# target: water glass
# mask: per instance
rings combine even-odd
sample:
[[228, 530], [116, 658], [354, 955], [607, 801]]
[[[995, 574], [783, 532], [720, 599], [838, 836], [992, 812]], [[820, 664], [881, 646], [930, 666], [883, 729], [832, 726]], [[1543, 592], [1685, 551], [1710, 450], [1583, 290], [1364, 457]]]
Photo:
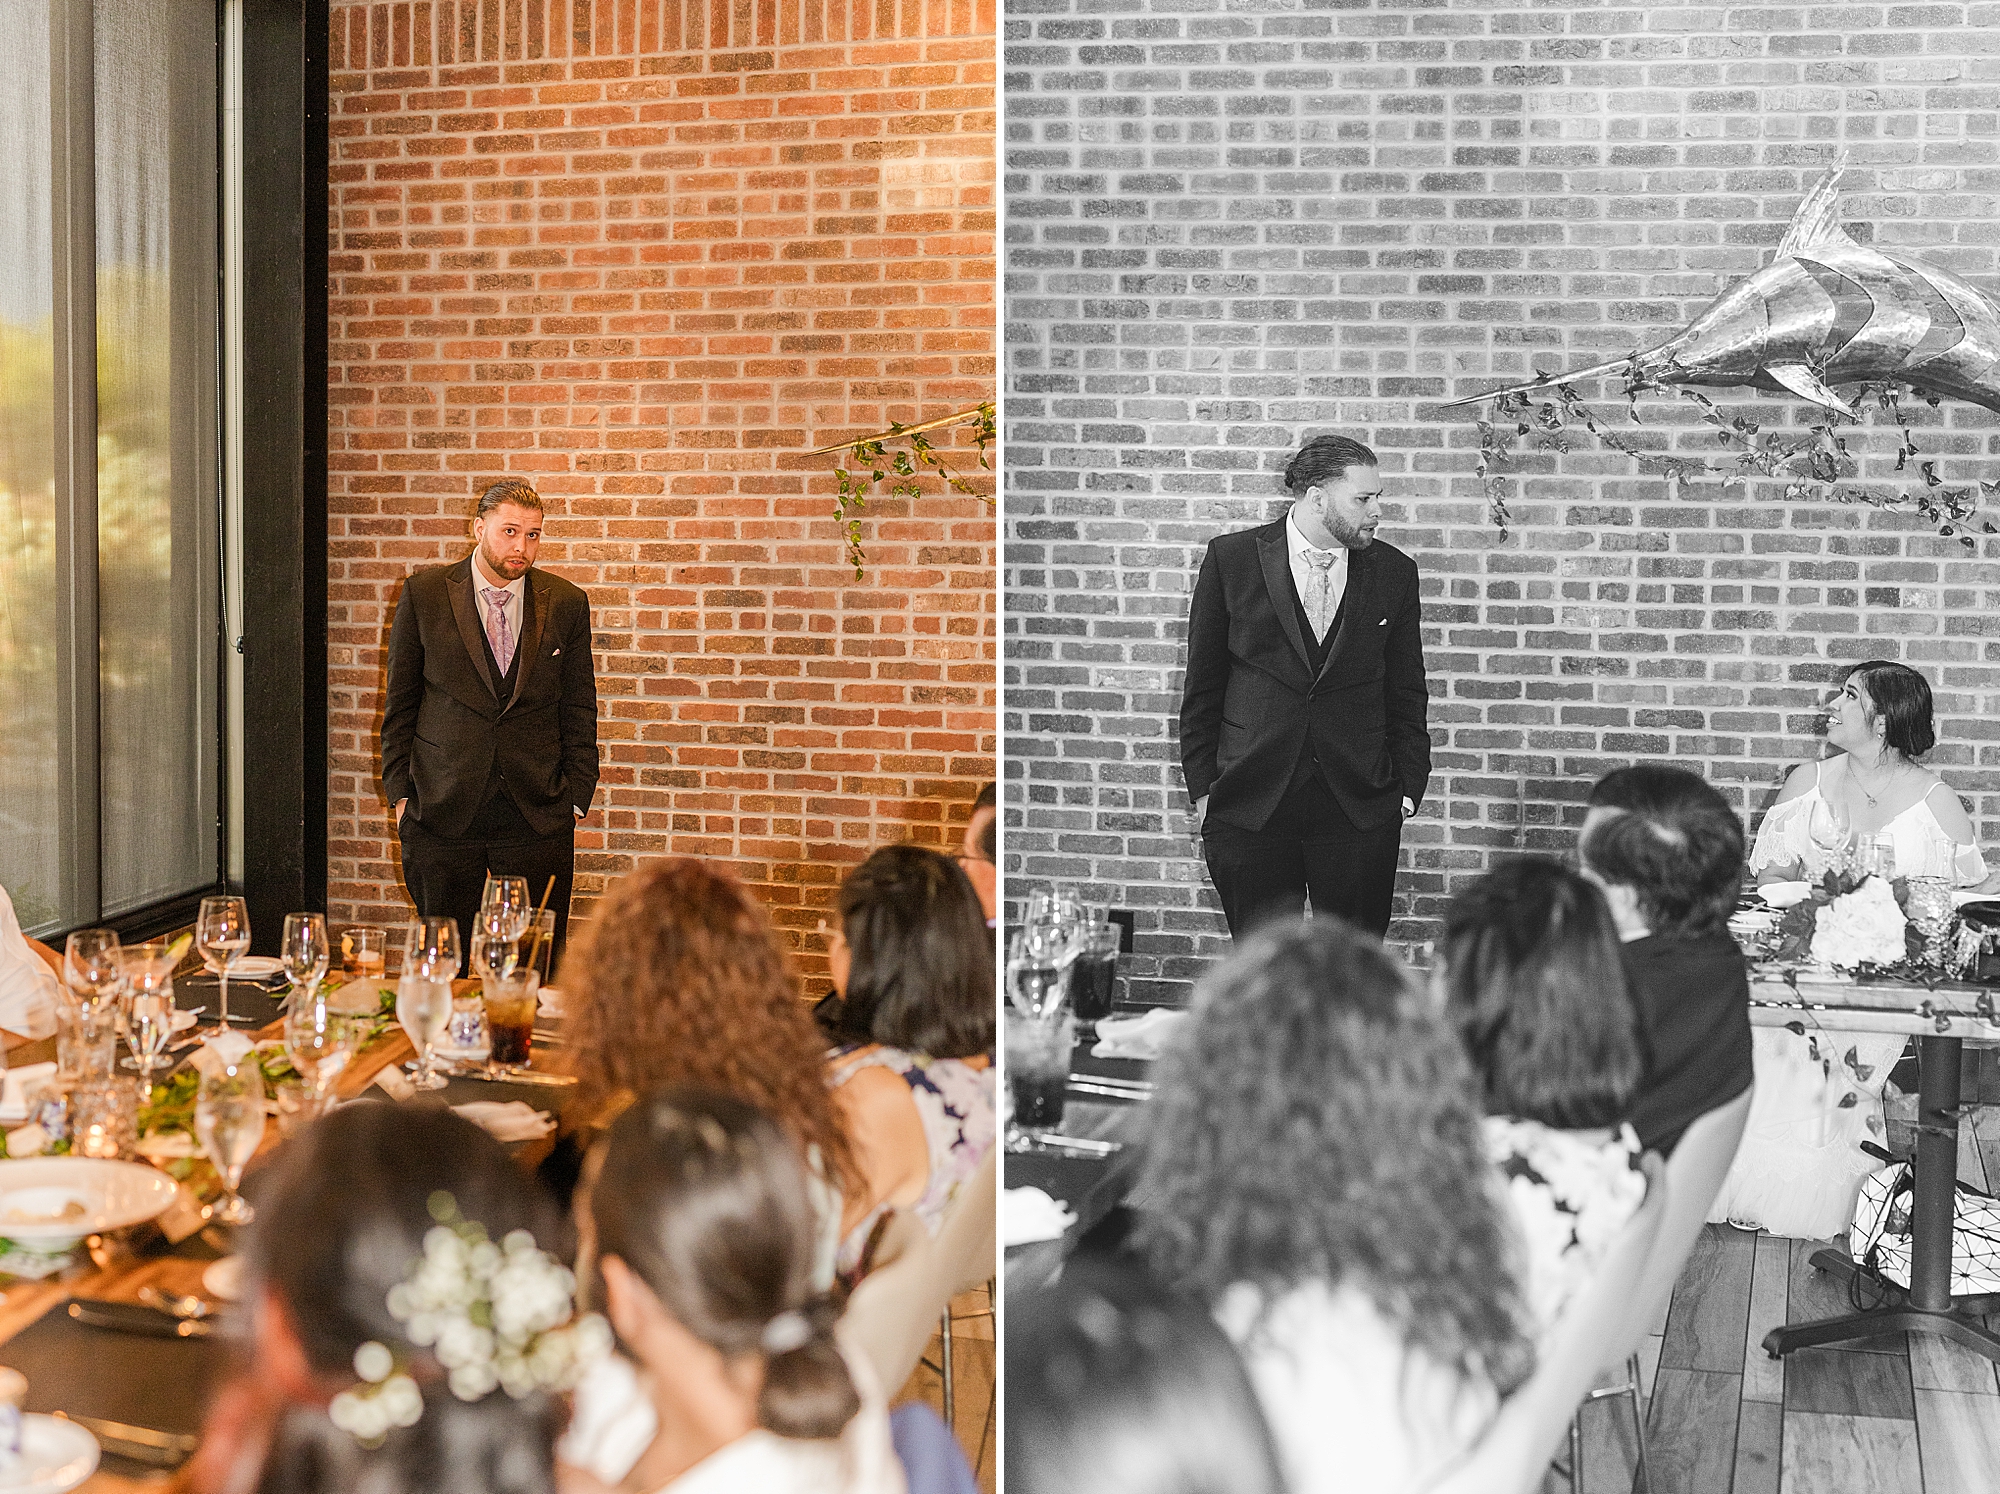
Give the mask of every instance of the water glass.
[[534, 969], [542, 986], [552, 982], [552, 964], [555, 947], [556, 913], [551, 909], [539, 909], [531, 916], [523, 936], [521, 962]]
[[417, 969], [405, 970], [398, 982], [396, 1016], [419, 1056], [411, 1083], [418, 1090], [434, 1090], [445, 1087], [446, 1080], [435, 1072], [433, 1051], [441, 1038], [452, 1009], [451, 978], [432, 979]]
[[1880, 876], [1886, 881], [1893, 880], [1897, 874], [1893, 836], [1885, 831], [1871, 835], [1860, 845], [1858, 869], [1864, 874]]
[[295, 913], [286, 916], [281, 941], [281, 962], [291, 982], [295, 996], [301, 993], [309, 1000], [327, 973], [331, 952], [324, 916], [317, 913]]
[[123, 1008], [122, 1032], [132, 1056], [122, 1066], [138, 1073], [149, 1088], [153, 1072], [161, 1066], [175, 1029], [176, 1011], [172, 977], [175, 961], [166, 942], [158, 940], [124, 949], [127, 990]]
[[74, 1084], [100, 1082], [113, 1075], [118, 1026], [118, 1012], [115, 1006], [86, 1007], [75, 1003], [64, 1003], [57, 1013], [57, 1051], [58, 1071]]
[[1073, 941], [1076, 952], [1068, 980], [1068, 1005], [1085, 1031], [1094, 1031], [1096, 1022], [1112, 1013], [1115, 1004], [1116, 968], [1122, 940], [1122, 928], [1105, 920], [1083, 923]]
[[1017, 932], [1009, 952], [1007, 977], [1010, 1000], [1024, 1015], [1037, 1020], [1045, 1019], [1060, 1005], [1064, 995], [1063, 968], [1073, 956], [1068, 940], [1053, 924], [1030, 924]]
[[346, 1014], [330, 1010], [324, 997], [298, 1003], [286, 1013], [283, 1039], [285, 1051], [310, 1091], [316, 1110], [324, 1109], [338, 1076], [348, 1066], [358, 1046], [360, 1034], [356, 1021]]
[[1069, 1012], [1059, 1010], [1051, 1019], [1036, 1019], [1017, 1012], [1007, 1014], [1005, 1030], [1005, 1065], [1011, 1103], [1009, 1151], [1034, 1150], [1046, 1136], [1058, 1130], [1064, 1115], [1069, 1070], [1075, 1039], [1075, 1021]]
[[244, 1170], [261, 1144], [266, 1126], [265, 1089], [254, 1049], [230, 1065], [219, 1067], [201, 1077], [195, 1109], [195, 1128], [198, 1141], [225, 1185], [226, 1198], [212, 1216], [221, 1223], [236, 1225], [248, 1223], [255, 1213], [238, 1191]]

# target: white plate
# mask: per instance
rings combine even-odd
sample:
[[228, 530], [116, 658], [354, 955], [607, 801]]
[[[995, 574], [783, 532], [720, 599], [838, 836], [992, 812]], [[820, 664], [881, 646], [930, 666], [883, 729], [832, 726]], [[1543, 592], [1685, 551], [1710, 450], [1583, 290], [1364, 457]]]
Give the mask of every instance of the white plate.
[[240, 979], [253, 981], [267, 979], [283, 972], [282, 961], [274, 957], [242, 957], [230, 967], [228, 973], [232, 981]]
[[22, 1455], [20, 1463], [12, 1469], [0, 1469], [0, 1494], [64, 1494], [87, 1480], [97, 1468], [100, 1454], [96, 1440], [85, 1428], [65, 1419], [31, 1412], [22, 1417]]
[[201, 1280], [203, 1288], [207, 1293], [223, 1302], [237, 1302], [241, 1295], [244, 1269], [242, 1256], [227, 1256], [212, 1263], [204, 1270]]
[[129, 1226], [157, 1217], [173, 1202], [177, 1186], [173, 1179], [151, 1167], [129, 1162], [71, 1157], [46, 1157], [0, 1162], [0, 1239], [9, 1239], [47, 1254], [68, 1248], [87, 1235]]
[[1759, 889], [1760, 895], [1769, 906], [1780, 909], [1787, 909], [1803, 901], [1811, 895], [1812, 884], [1804, 881], [1783, 881], [1766, 884]]

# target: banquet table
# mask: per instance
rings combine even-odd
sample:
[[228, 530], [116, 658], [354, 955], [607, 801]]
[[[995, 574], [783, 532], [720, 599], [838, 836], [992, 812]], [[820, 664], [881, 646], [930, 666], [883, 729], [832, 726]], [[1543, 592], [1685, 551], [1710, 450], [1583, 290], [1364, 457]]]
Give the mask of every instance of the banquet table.
[[[30, 1359], [63, 1365], [66, 1379], [76, 1379], [77, 1330], [50, 1311], [68, 1299], [136, 1304], [145, 1288], [203, 1298], [222, 1307], [204, 1285], [203, 1274], [230, 1243], [219, 1226], [197, 1224], [199, 1204], [186, 1184], [162, 1225], [179, 1215], [195, 1229], [170, 1248], [151, 1225], [98, 1238], [65, 1270], [39, 1281], [13, 1281], [0, 1296], [0, 1364], [14, 1364], [9, 1347], [71, 1335], [67, 1342], [39, 1342]], [[219, 1333], [194, 1343], [118, 1334], [114, 1345], [131, 1353], [99, 1353], [90, 1368], [91, 1393], [135, 1408], [124, 1415], [66, 1407], [146, 1429], [175, 1431], [206, 1385], [161, 1387], [161, 1376], [182, 1373], [171, 1352], [207, 1348], [201, 1366], [184, 1373], [203, 1376], [221, 1364], [228, 1336], [226, 1314]], [[539, 1109], [558, 1112], [572, 1091], [562, 1086], [455, 1077], [446, 1088], [416, 1099], [455, 1104], [475, 1099], [522, 1099]], [[411, 1043], [394, 1024], [356, 1055], [334, 1085], [336, 1100], [357, 1099], [388, 1069], [415, 1057]], [[84, 1494], [120, 1494], [167, 1489], [174, 1479], [170, 1472], [147, 1472], [142, 1462], [121, 1458], [108, 1442], [99, 1471], [78, 1488]], [[54, 1039], [31, 1041], [7, 1034], [8, 1062], [13, 1068], [54, 1057]], [[28, 1410], [64, 1410], [65, 1396], [55, 1395], [31, 1373]], [[524, 1166], [532, 1166], [549, 1147], [546, 1141], [515, 1144], [509, 1148]], [[273, 997], [264, 996], [260, 1007], [241, 1001], [232, 981], [231, 1009], [263, 1017], [276, 1009]], [[246, 1179], [283, 1142], [272, 1122]], [[534, 1068], [555, 1035], [543, 1016], [537, 1020]], [[184, 1007], [213, 997], [195, 981], [185, 994], [177, 981], [177, 997]], [[247, 1033], [259, 1041], [281, 1036], [281, 1020]], [[108, 1330], [98, 1330], [99, 1340], [107, 1351], [114, 1347]], [[478, 981], [460, 981], [459, 992], [477, 988]], [[119, 1385], [121, 1371], [138, 1384]]]

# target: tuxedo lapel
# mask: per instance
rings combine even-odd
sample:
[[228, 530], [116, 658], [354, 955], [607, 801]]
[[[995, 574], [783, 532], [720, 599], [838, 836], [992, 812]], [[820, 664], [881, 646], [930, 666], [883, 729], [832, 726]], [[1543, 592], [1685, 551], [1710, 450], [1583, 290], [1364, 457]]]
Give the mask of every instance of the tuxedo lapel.
[[1303, 668], [1309, 673], [1311, 669], [1311, 655], [1298, 622], [1284, 522], [1280, 521], [1259, 544], [1259, 558], [1272, 609]]
[[1340, 608], [1339, 626], [1320, 672], [1323, 677], [1354, 639], [1358, 628], [1371, 625], [1373, 564], [1370, 548], [1348, 551], [1348, 580]]
[[472, 562], [469, 557], [448, 573], [446, 585], [454, 618], [463, 643], [475, 668], [493, 696], [498, 699], [497, 683], [483, 644], [483, 635], [473, 597]]
[[515, 672], [515, 685], [505, 708], [510, 708], [517, 701], [536, 658], [550, 604], [548, 582], [531, 570], [528, 574], [530, 583], [524, 588], [525, 613], [523, 635], [516, 653], [519, 665]]

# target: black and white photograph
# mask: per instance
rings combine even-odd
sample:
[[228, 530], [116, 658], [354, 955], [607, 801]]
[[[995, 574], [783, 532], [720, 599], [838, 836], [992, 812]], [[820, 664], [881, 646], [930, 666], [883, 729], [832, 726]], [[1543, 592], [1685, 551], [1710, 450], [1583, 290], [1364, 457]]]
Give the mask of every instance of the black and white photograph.
[[1009, 1490], [1557, 1491], [1970, 1491], [2000, 1483], [2000, 1068], [2000, 128], [2000, 11], [1982, 5], [1848, 6], [1013, 0], [1003, 18], [1002, 924], [1005, 930], [1004, 1477]]

